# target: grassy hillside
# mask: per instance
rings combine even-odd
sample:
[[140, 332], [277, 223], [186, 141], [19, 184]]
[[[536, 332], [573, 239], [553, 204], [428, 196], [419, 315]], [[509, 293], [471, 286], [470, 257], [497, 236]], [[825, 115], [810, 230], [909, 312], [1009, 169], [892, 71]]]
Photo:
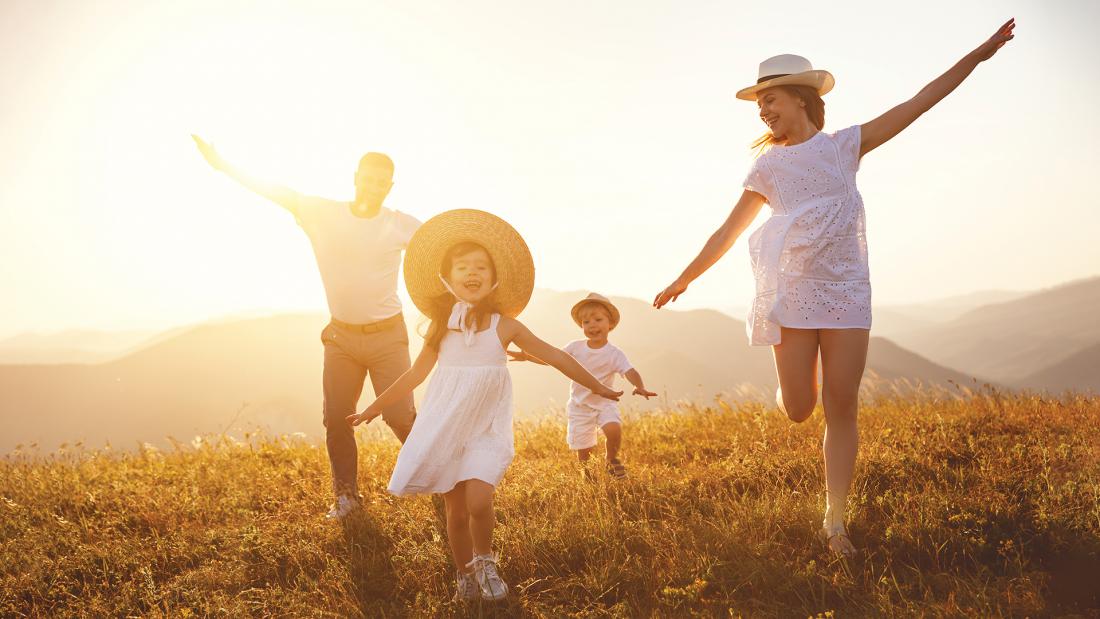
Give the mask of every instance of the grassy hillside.
[[382, 492], [398, 445], [372, 426], [361, 440], [361, 481], [369, 500], [364, 514], [345, 525], [324, 523], [319, 516], [328, 498], [328, 466], [324, 448], [291, 437], [253, 438], [246, 444], [204, 442], [136, 453], [65, 451], [50, 455], [13, 455], [0, 462], [0, 616], [107, 615], [456, 616], [809, 616], [836, 610], [837, 616], [978, 616], [1100, 613], [1095, 577], [1100, 567], [1100, 399], [1068, 396], [1056, 399], [986, 393], [960, 397], [930, 394], [870, 403], [862, 412], [862, 451], [852, 505], [852, 536], [864, 553], [846, 564], [830, 557], [813, 538], [822, 503], [821, 415], [800, 426], [763, 407], [686, 406], [628, 420], [626, 456], [633, 477], [626, 482], [582, 481], [563, 443], [561, 420], [529, 421], [517, 426], [517, 457], [498, 493], [498, 545], [514, 596], [496, 607], [451, 604], [451, 570], [436, 505], [428, 497], [396, 498]]

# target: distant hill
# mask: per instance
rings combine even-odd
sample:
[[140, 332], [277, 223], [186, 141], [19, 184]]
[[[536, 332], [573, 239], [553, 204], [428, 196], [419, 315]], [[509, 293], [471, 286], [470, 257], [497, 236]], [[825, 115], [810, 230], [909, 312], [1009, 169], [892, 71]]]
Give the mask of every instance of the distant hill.
[[943, 365], [960, 369], [1006, 384], [1014, 384], [1100, 341], [1100, 276], [1065, 284], [1008, 301], [974, 309], [949, 322], [920, 329], [908, 334], [895, 336], [899, 344]]
[[[0, 453], [20, 443], [38, 442], [44, 448], [79, 439], [98, 445], [108, 440], [117, 445], [131, 445], [136, 441], [156, 442], [167, 435], [186, 441], [196, 434], [232, 430], [239, 433], [257, 425], [278, 433], [300, 431], [316, 436], [321, 433], [321, 395], [322, 349], [318, 335], [328, 319], [320, 314], [295, 314], [204, 324], [155, 339], [151, 345], [111, 362], [88, 365], [0, 365], [0, 414], [6, 429], [0, 440]], [[769, 397], [777, 386], [770, 348], [748, 346], [743, 323], [713, 310], [658, 311], [642, 300], [615, 298], [624, 316], [611, 341], [624, 350], [651, 388], [662, 396], [649, 401], [627, 394], [624, 406], [643, 410], [681, 399], [711, 401], [716, 395]], [[872, 338], [868, 371], [884, 379], [903, 377], [922, 383], [970, 380], [879, 338]], [[560, 347], [582, 335], [569, 317], [569, 307], [585, 293], [538, 290], [522, 319], [538, 336]], [[562, 405], [568, 396], [568, 380], [551, 368], [525, 363], [510, 363], [519, 414]], [[418, 314], [408, 320], [411, 331], [424, 327]], [[410, 337], [414, 357], [422, 339], [413, 332]], [[373, 396], [368, 385], [361, 402], [364, 406]]]
[[981, 291], [918, 303], [887, 305], [876, 305], [873, 309], [873, 330], [876, 335], [885, 337], [898, 342], [906, 342], [920, 333], [949, 322], [968, 312], [983, 306], [1006, 302], [1025, 296], [1028, 292], [996, 290]]
[[[943, 386], [952, 383], [963, 385], [970, 385], [976, 380], [983, 382], [975, 377], [939, 365], [896, 344], [888, 339], [873, 336], [870, 341], [869, 350], [868, 377], [872, 376], [881, 381], [903, 381], [916, 384], [937, 385]], [[865, 377], [865, 383], [873, 383], [873, 379]]]
[[1100, 392], [1100, 342], [1077, 352], [1064, 359], [1018, 381], [1016, 385], [1020, 387], [1045, 390], [1056, 393], [1068, 390]]
[[984, 290], [922, 302], [887, 306], [887, 308], [907, 315], [915, 319], [936, 322], [941, 322], [957, 318], [963, 314], [983, 306], [1003, 303], [1015, 300], [1029, 295], [1032, 291]]
[[100, 363], [122, 355], [156, 336], [160, 332], [152, 330], [105, 331], [100, 330], [67, 330], [49, 334], [33, 333], [23, 333], [0, 341], [0, 363], [32, 364]]

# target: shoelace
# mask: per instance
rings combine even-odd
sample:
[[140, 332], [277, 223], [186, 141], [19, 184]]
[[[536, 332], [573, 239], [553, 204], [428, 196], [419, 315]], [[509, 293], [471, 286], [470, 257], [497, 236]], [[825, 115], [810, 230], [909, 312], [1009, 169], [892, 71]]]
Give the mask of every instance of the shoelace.
[[474, 571], [480, 570], [482, 574], [488, 577], [494, 577], [499, 579], [499, 575], [497, 572], [497, 563], [498, 557], [494, 554], [488, 554], [490, 555], [476, 556], [465, 566], [476, 569]]
[[459, 581], [460, 593], [467, 594], [477, 591], [478, 587], [475, 576], [472, 572], [467, 574], [460, 574], [458, 579]]

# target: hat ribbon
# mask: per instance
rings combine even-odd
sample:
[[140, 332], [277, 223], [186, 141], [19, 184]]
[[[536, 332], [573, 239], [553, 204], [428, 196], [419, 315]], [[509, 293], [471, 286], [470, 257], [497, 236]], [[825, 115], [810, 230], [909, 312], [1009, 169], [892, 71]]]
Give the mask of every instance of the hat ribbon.
[[759, 84], [772, 79], [783, 77], [791, 75], [790, 73], [785, 73], [783, 74], [778, 74], [770, 75], [762, 77], [757, 80], [757, 84]]
[[[456, 302], [452, 308], [447, 327], [450, 330], [457, 330], [462, 332], [464, 338], [464, 342], [467, 347], [472, 346], [476, 338], [477, 326], [468, 324], [467, 317], [469, 310], [475, 306], [459, 297], [441, 273], [437, 275], [449, 293], [456, 298]], [[490, 293], [499, 286], [499, 280], [490, 290]]]

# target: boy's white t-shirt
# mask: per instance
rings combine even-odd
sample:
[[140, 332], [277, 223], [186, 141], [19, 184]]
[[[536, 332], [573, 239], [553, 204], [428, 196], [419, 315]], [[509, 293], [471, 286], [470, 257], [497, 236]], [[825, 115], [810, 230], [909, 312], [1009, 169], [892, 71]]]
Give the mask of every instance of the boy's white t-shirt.
[[[577, 340], [566, 345], [563, 350], [571, 355], [586, 369], [608, 388], [614, 388], [616, 374], [624, 374], [633, 368], [623, 351], [609, 343], [598, 349], [589, 348], [586, 340]], [[582, 405], [597, 409], [615, 406], [617, 402], [601, 397], [577, 382], [571, 382], [570, 405]]]

